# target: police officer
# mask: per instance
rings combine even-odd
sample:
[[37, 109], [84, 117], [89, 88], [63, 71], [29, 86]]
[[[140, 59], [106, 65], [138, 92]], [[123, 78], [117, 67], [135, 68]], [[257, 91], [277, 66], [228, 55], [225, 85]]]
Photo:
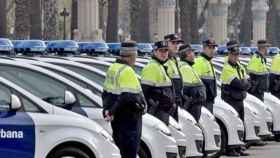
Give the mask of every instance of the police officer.
[[195, 54], [194, 54], [193, 50], [189, 44], [184, 45], [180, 46], [179, 51], [181, 61], [179, 63], [179, 69], [181, 76], [182, 74], [183, 87], [182, 91], [183, 101], [183, 105], [182, 107], [188, 111], [195, 118], [198, 123], [200, 118], [201, 112], [201, 108], [203, 104], [204, 106], [206, 99], [206, 91], [205, 87], [203, 83], [196, 72], [192, 67], [194, 63]]
[[167, 41], [159, 41], [154, 44], [155, 48], [154, 54], [153, 54], [152, 58], [148, 64], [143, 68], [141, 76], [141, 81], [142, 87], [148, 106], [148, 113], [156, 117], [162, 121], [167, 125], [169, 124], [169, 116], [174, 113], [175, 107], [175, 103], [173, 90], [171, 81], [167, 74], [167, 67], [163, 65], [167, 62], [168, 58], [168, 45]]
[[[245, 69], [239, 62], [239, 44], [235, 41], [229, 41], [227, 44], [228, 53], [228, 57], [225, 62], [223, 68], [220, 78], [222, 83], [221, 92], [221, 98], [230, 105], [238, 112], [239, 116], [244, 123], [244, 104], [243, 102], [246, 97], [248, 88], [249, 88], [248, 78]], [[231, 148], [233, 149], [228, 149], [227, 154], [227, 155], [232, 156], [246, 156], [250, 155], [248, 153], [244, 153], [240, 148], [235, 149]]]
[[195, 59], [195, 63], [193, 66], [193, 67], [196, 71], [200, 77], [206, 88], [206, 101], [205, 105], [208, 110], [212, 113], [213, 113], [213, 106], [215, 99], [215, 98], [217, 95], [217, 91], [216, 76], [215, 72], [214, 67], [211, 61], [215, 54], [215, 49], [217, 46], [217, 45], [213, 39], [208, 39], [204, 41], [203, 42], [203, 51], [199, 57]]
[[270, 70], [270, 89], [269, 87], [271, 94], [272, 94], [280, 99], [280, 55], [279, 53], [273, 57]]
[[134, 64], [136, 59], [137, 53], [136, 43], [132, 41], [128, 41], [121, 44], [120, 56], [115, 63], [111, 65], [107, 72], [106, 78], [104, 84], [104, 91], [102, 95], [104, 109], [103, 114], [106, 120], [111, 121], [111, 124], [113, 132], [113, 137], [116, 144], [119, 147], [122, 158], [136, 158], [137, 153], [140, 141], [142, 126], [142, 115], [145, 110], [145, 102], [140, 83], [138, 80], [137, 76], [132, 67]]
[[172, 82], [172, 84], [175, 95], [176, 108], [174, 112], [175, 113], [171, 115], [178, 121], [178, 106], [181, 106], [182, 104], [182, 95], [181, 97], [182, 82], [178, 66], [178, 61], [176, 57], [178, 56], [178, 45], [181, 43], [183, 43], [183, 39], [182, 41], [177, 34], [169, 34], [165, 36], [164, 35], [164, 40], [168, 41], [168, 60], [166, 63], [167, 68], [167, 73]]
[[269, 72], [266, 64], [267, 62], [266, 57], [265, 57], [267, 53], [267, 47], [271, 45], [269, 44], [268, 44], [266, 40], [260, 40], [257, 42], [258, 50], [252, 57], [247, 66], [247, 70], [249, 74], [250, 78], [251, 87], [248, 92], [263, 101], [264, 99], [264, 92], [268, 90], [269, 86], [269, 81], [268, 76], [269, 78]]

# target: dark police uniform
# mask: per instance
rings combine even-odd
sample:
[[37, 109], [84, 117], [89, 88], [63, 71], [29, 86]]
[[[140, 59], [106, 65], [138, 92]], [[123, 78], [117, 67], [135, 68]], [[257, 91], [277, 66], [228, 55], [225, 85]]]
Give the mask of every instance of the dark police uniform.
[[271, 93], [272, 94], [280, 99], [280, 54], [278, 54], [274, 56], [272, 60], [270, 71], [270, 87], [269, 89]]
[[[115, 63], [111, 65], [107, 72], [106, 78], [104, 84], [104, 91], [102, 95], [104, 111], [104, 116], [107, 110], [113, 117], [111, 124], [113, 132], [113, 137], [116, 144], [119, 148], [122, 156], [122, 158], [136, 158], [138, 149], [140, 142], [142, 127], [142, 115], [145, 110], [145, 102], [140, 83], [134, 70], [124, 61], [118, 58]], [[135, 44], [122, 43], [122, 47], [135, 47]]]
[[[169, 123], [169, 116], [173, 114], [176, 109], [175, 105], [175, 101], [174, 92], [172, 87], [172, 83], [166, 72], [167, 67], [163, 65], [167, 62], [165, 61], [161, 61], [154, 56], [153, 56], [150, 62], [143, 68], [141, 76], [141, 83], [142, 87], [148, 106], [148, 113], [156, 117], [168, 125]], [[155, 42], [155, 46], [158, 50], [158, 48], [167, 48], [167, 42], [165, 41]]]
[[[258, 52], [255, 53], [249, 62], [247, 66], [247, 70], [250, 77], [250, 82], [251, 86], [248, 92], [263, 101], [264, 99], [264, 95], [265, 91], [268, 91], [269, 87], [269, 73], [266, 63], [267, 65], [267, 61], [265, 57]], [[267, 44], [265, 40], [260, 40], [259, 42], [258, 40], [258, 45], [265, 45]]]
[[[228, 60], [226, 60], [220, 77], [222, 83], [221, 94], [222, 99], [233, 107], [238, 113], [241, 119], [244, 121], [244, 104], [243, 102], [246, 97], [247, 93], [247, 89], [249, 88], [249, 84], [247, 80], [248, 79], [245, 68], [238, 62], [234, 63]], [[239, 47], [236, 41], [231, 41], [227, 43], [227, 48], [228, 46], [229, 53], [235, 53], [239, 54]]]
[[182, 108], [183, 108], [189, 112], [195, 118], [198, 123], [201, 115], [201, 109], [204, 104], [205, 104], [206, 98], [206, 90], [204, 85], [199, 76], [196, 72], [192, 67], [194, 63], [193, 61], [189, 61], [185, 59], [186, 53], [187, 53], [192, 50], [190, 45], [184, 45], [180, 47], [179, 52], [181, 56], [181, 60], [179, 64], [179, 70], [182, 77], [183, 85], [182, 91], [183, 101]]
[[[175, 96], [176, 109], [175, 110], [174, 114], [171, 115], [178, 121], [178, 106], [181, 106], [182, 104], [182, 97], [181, 93], [182, 85], [182, 81], [179, 70], [179, 62], [176, 57], [177, 56], [169, 56], [169, 58], [165, 65], [167, 66], [167, 74], [171, 80]], [[183, 42], [179, 37], [178, 35], [174, 34], [169, 34], [165, 36], [164, 35], [164, 40], [174, 42]]]
[[[212, 60], [212, 58], [207, 56], [205, 53], [202, 53], [199, 57], [195, 59], [195, 63], [193, 66], [193, 67], [196, 71], [197, 72], [206, 88], [206, 102], [205, 106], [212, 114], [213, 112], [213, 106], [215, 99], [215, 98], [217, 95], [217, 87], [215, 70], [211, 60]], [[216, 46], [218, 45], [214, 41], [210, 39], [203, 42], [204, 45], [209, 46]]]

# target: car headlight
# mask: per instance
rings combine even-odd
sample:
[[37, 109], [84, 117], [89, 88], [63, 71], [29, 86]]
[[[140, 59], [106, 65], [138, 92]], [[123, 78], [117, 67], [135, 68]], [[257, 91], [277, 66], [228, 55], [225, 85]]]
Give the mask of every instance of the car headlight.
[[105, 138], [105, 139], [110, 141], [113, 142], [113, 138], [112, 137], [107, 131], [103, 130], [101, 130], [99, 134]]
[[168, 136], [171, 136], [171, 133], [169, 129], [165, 124], [161, 123], [156, 125], [156, 129], [163, 133], [164, 134]]

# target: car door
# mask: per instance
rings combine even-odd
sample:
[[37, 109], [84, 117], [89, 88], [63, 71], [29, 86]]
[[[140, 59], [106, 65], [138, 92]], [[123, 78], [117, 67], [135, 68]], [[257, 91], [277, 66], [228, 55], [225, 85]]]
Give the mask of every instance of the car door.
[[22, 110], [16, 111], [10, 109], [11, 101], [11, 95], [15, 93], [10, 89], [4, 85], [0, 84], [0, 156], [4, 158], [34, 158], [35, 150], [35, 127], [34, 122], [28, 114]]

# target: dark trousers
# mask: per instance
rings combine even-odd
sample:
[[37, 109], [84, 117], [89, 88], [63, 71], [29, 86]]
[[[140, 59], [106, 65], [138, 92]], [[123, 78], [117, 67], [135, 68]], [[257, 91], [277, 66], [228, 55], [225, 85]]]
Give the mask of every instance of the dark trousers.
[[140, 145], [141, 140], [142, 124], [142, 117], [139, 117], [139, 119], [130, 119], [114, 120], [111, 124], [113, 132], [113, 138], [120, 151], [122, 158], [135, 158], [137, 157], [137, 153]]
[[202, 105], [193, 105], [189, 106], [186, 110], [194, 117], [197, 122], [199, 122], [200, 117], [201, 115], [201, 111]]
[[205, 106], [213, 115], [213, 110], [214, 100], [207, 100]]
[[168, 126], [169, 124], [169, 116], [171, 116], [170, 113], [162, 110], [158, 110], [153, 114], [152, 115], [157, 118], [163, 122]]
[[255, 92], [253, 93], [249, 93], [253, 95], [262, 101], [264, 101], [264, 92], [261, 93], [257, 92], [258, 93]]
[[244, 105], [243, 101], [238, 101], [230, 99], [224, 99], [224, 101], [228, 103], [230, 105], [236, 110], [239, 115], [240, 119], [244, 122]]

